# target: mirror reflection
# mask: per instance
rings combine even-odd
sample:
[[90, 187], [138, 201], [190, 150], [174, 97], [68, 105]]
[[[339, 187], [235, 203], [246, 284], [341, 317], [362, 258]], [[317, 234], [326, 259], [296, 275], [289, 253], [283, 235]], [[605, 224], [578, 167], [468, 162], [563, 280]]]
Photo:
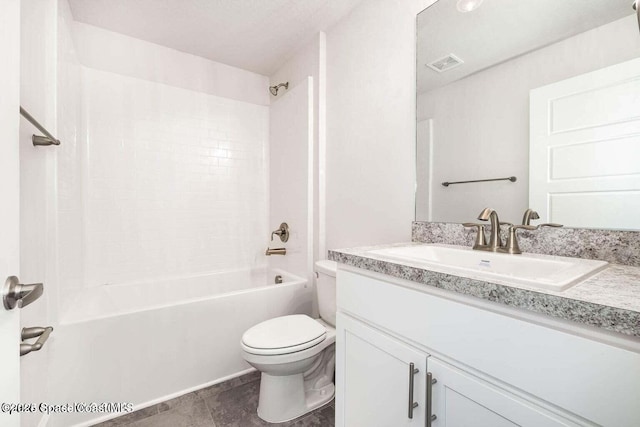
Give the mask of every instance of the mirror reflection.
[[637, 15], [629, 0], [440, 0], [419, 14], [417, 23], [417, 163], [416, 221], [472, 222], [485, 206], [499, 211], [501, 220], [520, 224], [525, 209], [533, 207], [540, 215], [538, 222], [553, 222], [575, 227], [622, 229], [640, 229], [640, 36]]

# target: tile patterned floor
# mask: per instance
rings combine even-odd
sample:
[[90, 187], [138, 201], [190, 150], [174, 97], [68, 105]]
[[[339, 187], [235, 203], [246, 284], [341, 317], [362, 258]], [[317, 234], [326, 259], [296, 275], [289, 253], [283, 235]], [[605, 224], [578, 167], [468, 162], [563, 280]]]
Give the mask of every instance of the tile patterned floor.
[[256, 412], [258, 401], [260, 378], [258, 371], [203, 389], [199, 390], [117, 418], [98, 424], [99, 427], [257, 427], [261, 426], [294, 427], [334, 427], [335, 409], [333, 402], [306, 415], [290, 422], [275, 424], [266, 423], [257, 416]]

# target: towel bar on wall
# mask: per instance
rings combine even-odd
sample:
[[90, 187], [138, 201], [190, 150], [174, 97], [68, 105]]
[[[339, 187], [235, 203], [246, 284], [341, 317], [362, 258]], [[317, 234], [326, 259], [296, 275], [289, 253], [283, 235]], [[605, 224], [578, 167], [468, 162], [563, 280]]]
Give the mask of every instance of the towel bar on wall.
[[499, 181], [503, 181], [507, 180], [512, 182], [516, 182], [517, 178], [514, 176], [510, 176], [512, 177], [499, 178], [491, 179], [471, 180], [467, 181], [447, 182], [442, 182], [442, 185], [446, 187], [453, 184], [458, 184], [473, 183], [480, 182]]
[[32, 135], [32, 142], [34, 146], [39, 146], [60, 145], [60, 141], [56, 138], [49, 132], [32, 116], [20, 105], [20, 114], [27, 120], [32, 124], [41, 132], [46, 136]]

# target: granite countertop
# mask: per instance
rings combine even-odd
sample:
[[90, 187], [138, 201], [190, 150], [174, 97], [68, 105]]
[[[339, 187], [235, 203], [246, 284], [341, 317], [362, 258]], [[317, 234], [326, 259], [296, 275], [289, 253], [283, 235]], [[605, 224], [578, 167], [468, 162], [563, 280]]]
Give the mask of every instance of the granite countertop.
[[422, 243], [401, 243], [396, 244], [333, 250], [329, 250], [329, 259], [351, 266], [411, 281], [445, 290], [451, 291], [547, 315], [609, 330], [635, 337], [640, 337], [640, 267], [616, 264], [610, 264], [603, 270], [562, 292], [529, 288], [523, 285], [510, 284], [502, 280], [494, 282], [473, 279], [429, 270], [418, 264], [407, 261], [390, 260], [379, 256], [368, 254], [370, 250], [401, 246], [417, 245]]

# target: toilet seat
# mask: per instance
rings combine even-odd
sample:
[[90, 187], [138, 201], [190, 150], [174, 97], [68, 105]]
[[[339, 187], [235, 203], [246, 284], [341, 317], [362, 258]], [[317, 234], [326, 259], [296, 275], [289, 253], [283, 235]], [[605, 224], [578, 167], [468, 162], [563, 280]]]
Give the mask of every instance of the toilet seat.
[[302, 351], [317, 345], [326, 339], [327, 330], [322, 324], [306, 315], [291, 315], [279, 317], [265, 321], [256, 325], [245, 332], [242, 338], [241, 345], [245, 352], [258, 355], [282, 355]]

